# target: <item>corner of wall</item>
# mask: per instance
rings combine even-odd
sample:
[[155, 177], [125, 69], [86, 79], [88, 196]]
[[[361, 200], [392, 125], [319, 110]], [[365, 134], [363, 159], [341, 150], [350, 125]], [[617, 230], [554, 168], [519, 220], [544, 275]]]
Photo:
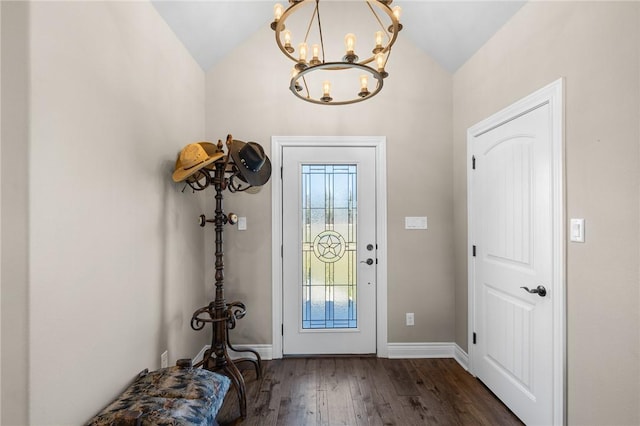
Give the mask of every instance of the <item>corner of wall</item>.
[[[28, 113], [29, 109], [28, 58], [29, 2], [1, 2], [0, 71], [2, 99], [1, 113], [0, 180], [0, 226], [1, 244], [5, 249], [1, 252], [0, 263], [1, 338], [1, 388], [2, 424], [28, 424], [28, 361], [29, 357], [28, 336], [28, 206]], [[5, 250], [10, 244], [12, 250]]]

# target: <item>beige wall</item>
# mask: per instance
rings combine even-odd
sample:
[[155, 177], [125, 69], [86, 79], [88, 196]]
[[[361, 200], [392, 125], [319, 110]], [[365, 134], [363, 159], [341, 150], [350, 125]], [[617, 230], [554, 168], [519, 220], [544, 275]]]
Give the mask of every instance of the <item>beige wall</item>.
[[[2, 225], [1, 227], [2, 219], [2, 210], [0, 207], [0, 308], [2, 305], [2, 293], [1, 289], [2, 287], [1, 283], [2, 275]], [[0, 100], [2, 99], [2, 57], [1, 50], [2, 52], [2, 8], [0, 5]], [[2, 106], [0, 101], [0, 200], [2, 200], [2, 158], [1, 146], [2, 136]], [[2, 375], [2, 328], [1, 323], [2, 316], [0, 313], [0, 382]], [[0, 422], [2, 418], [2, 387], [0, 384]]]
[[[206, 137], [212, 141], [231, 133], [238, 139], [259, 141], [269, 152], [271, 135], [380, 135], [387, 136], [389, 292], [389, 342], [455, 342], [467, 348], [466, 217], [465, 131], [469, 126], [559, 77], [566, 77], [566, 128], [567, 216], [587, 219], [587, 243], [568, 245], [568, 409], [570, 424], [638, 424], [640, 392], [640, 247], [640, 125], [640, 3], [546, 2], [528, 4], [453, 77], [402, 37], [393, 55], [383, 93], [364, 103], [338, 108], [301, 103], [287, 90], [290, 64], [278, 51], [266, 26], [204, 75], [149, 3], [92, 2], [28, 3], [1, 2], [1, 149], [0, 153], [1, 317], [2, 424], [80, 424], [105, 404], [142, 368], [158, 368], [160, 352], [168, 348], [171, 361], [195, 355], [210, 339], [210, 331], [193, 332], [188, 325], [192, 312], [213, 298], [213, 229], [195, 226], [196, 215], [213, 213], [212, 190], [194, 195], [169, 180], [175, 154], [186, 143]], [[233, 335], [237, 343], [271, 343], [271, 187], [268, 183], [259, 194], [225, 194], [226, 211], [248, 217], [248, 231], [225, 230], [227, 299], [245, 301], [250, 312]], [[404, 217], [428, 215], [429, 231], [404, 231]], [[415, 312], [416, 326], [404, 327], [404, 312]], [[88, 371], [93, 386], [86, 386]]]
[[143, 368], [158, 368], [160, 353], [168, 348], [170, 362], [197, 354], [207, 340], [189, 328], [192, 311], [206, 303], [202, 251], [204, 238], [194, 219], [204, 199], [181, 190], [170, 178], [177, 152], [188, 141], [200, 139], [204, 133], [204, 74], [149, 3], [129, 2], [41, 2], [28, 5], [2, 2], [3, 123], [13, 123], [2, 128], [2, 245], [14, 249], [2, 251], [3, 424], [81, 424], [104, 406]]
[[586, 218], [586, 244], [569, 243], [567, 249], [568, 420], [570, 424], [605, 424], [628, 425], [640, 423], [638, 403], [640, 399], [640, 342], [637, 330], [640, 326], [639, 283], [639, 146], [640, 87], [639, 82], [640, 4], [636, 2], [534, 2], [526, 5], [470, 60], [453, 77], [454, 133], [454, 190], [456, 274], [456, 342], [466, 348], [467, 336], [466, 204], [466, 128], [541, 87], [561, 77], [566, 79], [566, 216]]
[[2, 143], [1, 147], [2, 195], [1, 204], [2, 215], [1, 229], [2, 241], [1, 274], [2, 357], [2, 375], [1, 379], [2, 395], [2, 424], [27, 424], [28, 378], [28, 309], [27, 216], [28, 192], [27, 171], [28, 143], [28, 104], [26, 96], [28, 85], [28, 5], [21, 2], [2, 2], [0, 6], [2, 10], [2, 81]]
[[[388, 68], [390, 74], [381, 93], [366, 102], [342, 107], [320, 106], [301, 101], [288, 91], [288, 81], [292, 63], [278, 51], [272, 31], [266, 26], [207, 73], [206, 132], [210, 139], [224, 138], [230, 132], [238, 139], [259, 141], [269, 152], [271, 135], [381, 135], [387, 137], [388, 213], [388, 330], [390, 342], [450, 342], [454, 339], [453, 288], [451, 137], [451, 76], [432, 60], [405, 39], [398, 41]], [[240, 322], [234, 337], [238, 342], [271, 343], [271, 187], [269, 182], [259, 194], [227, 194], [225, 200], [227, 210], [248, 217], [248, 231], [240, 232], [228, 227], [225, 238], [227, 298], [244, 300], [250, 314]], [[429, 229], [425, 231], [404, 231], [404, 216], [423, 216], [429, 217]], [[412, 328], [404, 325], [405, 312], [414, 312], [416, 325]], [[211, 261], [207, 275], [213, 280]], [[331, 17], [324, 12], [323, 20], [328, 23]], [[214, 231], [210, 228], [208, 235], [211, 239]], [[212, 258], [212, 247], [207, 255]], [[211, 201], [208, 213], [213, 209]]]

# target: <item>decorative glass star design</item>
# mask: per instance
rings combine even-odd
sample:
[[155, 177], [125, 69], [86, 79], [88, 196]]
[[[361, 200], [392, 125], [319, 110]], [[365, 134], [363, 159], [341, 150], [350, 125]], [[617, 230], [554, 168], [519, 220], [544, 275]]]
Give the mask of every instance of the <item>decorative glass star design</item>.
[[346, 250], [346, 243], [344, 237], [337, 232], [329, 230], [320, 233], [315, 239], [313, 245], [314, 253], [319, 260], [326, 263], [332, 263], [341, 259]]

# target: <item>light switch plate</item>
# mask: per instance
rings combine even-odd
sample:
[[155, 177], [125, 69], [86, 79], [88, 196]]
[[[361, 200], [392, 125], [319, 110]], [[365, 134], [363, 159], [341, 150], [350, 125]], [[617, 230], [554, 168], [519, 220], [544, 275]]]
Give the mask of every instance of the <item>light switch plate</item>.
[[570, 221], [570, 231], [569, 229], [570, 237], [570, 242], [576, 242], [585, 243], [585, 220], [582, 218], [571, 218]]
[[247, 218], [245, 217], [238, 217], [237, 228], [239, 230], [247, 230]]
[[427, 217], [405, 217], [405, 229], [427, 229]]

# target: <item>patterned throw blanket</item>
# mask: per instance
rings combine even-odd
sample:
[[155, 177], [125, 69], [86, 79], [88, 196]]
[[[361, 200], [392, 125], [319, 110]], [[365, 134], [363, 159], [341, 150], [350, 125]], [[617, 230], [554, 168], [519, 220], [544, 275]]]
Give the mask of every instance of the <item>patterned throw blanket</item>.
[[215, 418], [222, 405], [224, 397], [230, 386], [230, 378], [199, 368], [174, 366], [151, 372], [144, 371], [118, 398], [87, 423], [88, 426], [124, 425], [143, 425], [202, 426], [215, 424]]

